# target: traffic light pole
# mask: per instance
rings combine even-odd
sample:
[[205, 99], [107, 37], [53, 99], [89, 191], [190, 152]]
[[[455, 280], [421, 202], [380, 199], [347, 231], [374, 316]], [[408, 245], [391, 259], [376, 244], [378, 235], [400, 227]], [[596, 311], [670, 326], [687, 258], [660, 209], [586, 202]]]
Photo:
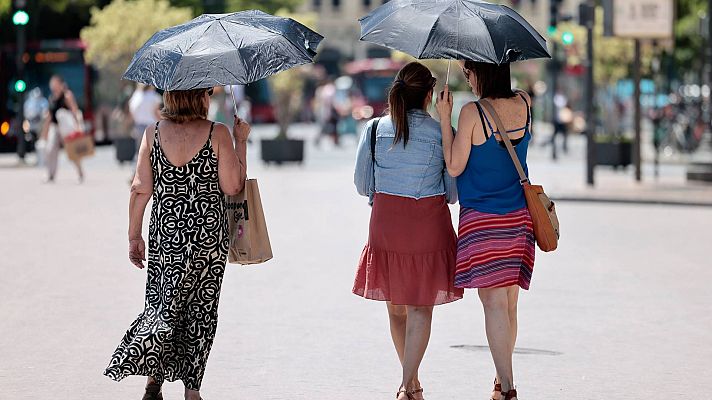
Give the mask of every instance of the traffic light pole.
[[[26, 145], [25, 134], [23, 126], [24, 118], [24, 107], [25, 89], [17, 93], [18, 97], [18, 109], [16, 115], [15, 132], [17, 139], [17, 153], [21, 162], [24, 162], [26, 151]], [[25, 63], [23, 59], [26, 47], [26, 32], [25, 25], [21, 24], [16, 25], [16, 70], [17, 80], [24, 80]]]
[[595, 14], [595, 1], [589, 0], [585, 5], [586, 9], [580, 9], [585, 12], [585, 18], [587, 33], [587, 41], [586, 96], [586, 110], [587, 164], [587, 183], [590, 187], [594, 185], [594, 174], [596, 162], [595, 143], [596, 119], [594, 107], [595, 92], [594, 79], [594, 36]]
[[641, 39], [635, 39], [634, 64], [633, 66], [634, 70], [634, 122], [635, 136], [633, 153], [635, 168], [635, 180], [639, 183], [642, 179], [642, 154], [641, 150], [642, 132], [641, 119], [642, 119], [641, 96], [641, 49]]

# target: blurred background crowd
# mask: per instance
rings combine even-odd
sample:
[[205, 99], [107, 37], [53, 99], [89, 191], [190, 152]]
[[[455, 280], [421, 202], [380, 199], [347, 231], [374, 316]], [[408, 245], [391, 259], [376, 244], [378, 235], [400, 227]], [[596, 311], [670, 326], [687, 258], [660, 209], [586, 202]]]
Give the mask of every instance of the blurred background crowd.
[[[387, 90], [396, 71], [409, 60], [408, 56], [360, 41], [358, 19], [385, 1], [376, 0], [0, 0], [0, 6], [0, 50], [0, 152], [16, 152], [21, 159], [43, 145], [42, 121], [52, 100], [48, 82], [53, 74], [61, 76], [75, 96], [84, 118], [84, 130], [92, 134], [97, 144], [116, 144], [120, 161], [131, 161], [138, 132], [156, 116], [161, 93], [120, 79], [134, 52], [156, 31], [188, 20], [202, 13], [221, 13], [253, 8], [292, 17], [326, 36], [316, 62], [246, 86], [217, 88], [211, 102], [210, 119], [230, 123], [233, 110], [231, 95], [236, 95], [239, 116], [255, 124], [277, 124], [277, 139], [287, 139], [292, 123], [303, 122], [318, 125], [317, 144], [326, 139], [338, 145], [343, 137], [359, 133], [362, 123], [385, 112]], [[585, 134], [595, 149], [588, 153], [588, 164], [621, 167], [640, 164], [641, 160], [692, 162], [710, 132], [710, 100], [709, 24], [707, 0], [637, 0], [633, 1], [547, 0], [500, 0], [525, 16], [547, 39], [553, 60], [521, 63], [513, 66], [514, 85], [527, 91], [535, 100], [535, 117], [541, 128], [537, 140], [541, 146], [549, 146], [554, 160], [567, 152], [570, 137]], [[631, 35], [614, 26], [614, 12], [649, 19], [652, 24], [669, 18], [669, 29], [665, 24]], [[455, 109], [473, 98], [458, 70], [451, 71], [450, 88], [455, 91]], [[688, 179], [712, 180], [712, 170], [697, 164], [689, 168]], [[446, 73], [447, 63], [439, 59], [425, 62], [442, 79]], [[284, 154], [284, 161], [301, 160], [303, 152], [292, 156]], [[593, 88], [589, 96], [586, 83], [590, 73]], [[271, 155], [261, 155], [268, 162]]]

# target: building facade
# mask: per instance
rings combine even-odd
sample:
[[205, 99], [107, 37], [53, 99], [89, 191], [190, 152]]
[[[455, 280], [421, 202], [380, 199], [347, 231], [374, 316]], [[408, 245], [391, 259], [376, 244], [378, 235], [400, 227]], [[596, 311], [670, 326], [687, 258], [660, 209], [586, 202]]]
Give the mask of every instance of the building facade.
[[[325, 39], [322, 46], [322, 57], [327, 59], [338, 58], [342, 60], [361, 59], [370, 57], [387, 56], [388, 52], [378, 46], [359, 41], [360, 33], [360, 27], [358, 19], [389, 0], [305, 0], [298, 11], [314, 13], [318, 16], [318, 31], [324, 35]], [[545, 34], [549, 21], [549, 0], [510, 0], [498, 2], [511, 6], [521, 14], [541, 33]], [[581, 0], [564, 0], [561, 5], [560, 14], [577, 17], [577, 7]]]

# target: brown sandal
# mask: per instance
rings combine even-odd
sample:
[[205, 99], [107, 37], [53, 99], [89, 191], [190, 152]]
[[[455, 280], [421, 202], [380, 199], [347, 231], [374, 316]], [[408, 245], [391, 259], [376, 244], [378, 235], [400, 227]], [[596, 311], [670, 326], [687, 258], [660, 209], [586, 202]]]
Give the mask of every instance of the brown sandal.
[[[413, 400], [412, 395], [413, 393], [417, 393], [418, 391], [418, 390], [412, 391], [410, 392], [405, 389], [400, 389], [396, 394], [396, 399], [398, 399], [398, 398], [401, 393], [405, 393], [408, 400]], [[421, 393], [422, 391], [422, 389], [420, 389]]]
[[154, 382], [153, 382], [146, 385], [145, 389], [145, 393], [142, 400], [163, 400], [162, 391], [162, 385]]
[[503, 397], [502, 400], [510, 400], [518, 397], [516, 389], [512, 389], [508, 391], [510, 392], [500, 392]]
[[[497, 379], [495, 376], [494, 383], [494, 387], [493, 392], [497, 393], [501, 393], [502, 392], [501, 383], [497, 383]], [[495, 400], [494, 397], [491, 396], [490, 400]]]

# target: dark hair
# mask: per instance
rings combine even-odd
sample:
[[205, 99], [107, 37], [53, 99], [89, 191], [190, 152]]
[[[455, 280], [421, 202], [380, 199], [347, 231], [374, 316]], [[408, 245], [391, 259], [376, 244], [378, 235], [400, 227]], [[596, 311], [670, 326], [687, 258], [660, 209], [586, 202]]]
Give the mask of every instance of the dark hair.
[[435, 79], [432, 75], [429, 69], [422, 64], [417, 62], [411, 62], [403, 67], [398, 73], [388, 95], [389, 112], [395, 128], [395, 132], [394, 145], [402, 139], [405, 147], [409, 138], [409, 132], [407, 111], [414, 109], [422, 109], [426, 98], [433, 89], [435, 83]]
[[481, 98], [490, 98], [494, 99], [501, 98], [510, 98], [516, 96], [511, 87], [511, 76], [509, 63], [504, 63], [499, 65], [488, 63], [472, 61], [465, 61], [465, 69], [470, 71], [475, 77], [475, 83], [474, 88], [477, 95]]
[[53, 79], [57, 80], [61, 83], [65, 83], [65, 80], [62, 75], [57, 74], [53, 74], [50, 78], [50, 80]]

